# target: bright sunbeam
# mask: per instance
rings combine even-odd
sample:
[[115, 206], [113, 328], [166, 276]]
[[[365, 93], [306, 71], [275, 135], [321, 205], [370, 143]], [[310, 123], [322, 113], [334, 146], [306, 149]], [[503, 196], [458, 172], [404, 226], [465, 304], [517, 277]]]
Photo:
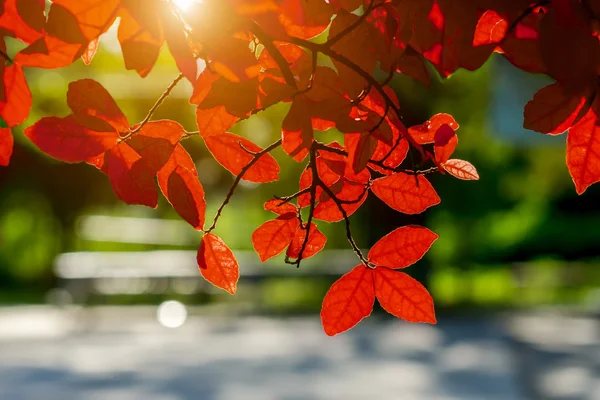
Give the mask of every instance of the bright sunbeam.
[[182, 12], [189, 11], [195, 3], [199, 3], [198, 2], [197, 0], [173, 0], [173, 2]]

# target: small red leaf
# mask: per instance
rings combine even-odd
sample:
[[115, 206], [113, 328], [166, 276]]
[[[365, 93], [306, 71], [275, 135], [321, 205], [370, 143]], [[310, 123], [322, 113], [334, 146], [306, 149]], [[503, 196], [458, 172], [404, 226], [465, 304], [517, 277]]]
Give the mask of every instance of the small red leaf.
[[369, 261], [379, 266], [383, 266], [391, 268], [405, 268], [417, 262], [424, 256], [438, 236], [428, 229], [420, 226], [405, 226], [397, 229], [380, 239], [371, 249], [368, 255]]
[[486, 10], [480, 18], [476, 27], [472, 45], [477, 46], [500, 43], [504, 38], [510, 24], [494, 10]]
[[428, 208], [440, 203], [440, 199], [430, 182], [423, 175], [411, 175], [403, 173], [398, 173], [375, 180], [371, 187], [372, 192], [389, 206], [396, 210], [406, 214], [418, 214], [423, 212]]
[[239, 265], [232, 252], [222, 240], [220, 237], [210, 233], [204, 235], [200, 244], [197, 255], [197, 261], [201, 274], [207, 281], [220, 288], [225, 290], [231, 294], [235, 294], [239, 275]]
[[82, 162], [99, 155], [117, 144], [119, 137], [117, 132], [113, 130], [107, 131], [97, 131], [86, 128], [79, 124], [72, 115], [63, 118], [53, 117], [44, 117], [35, 124], [25, 129], [24, 133], [40, 150], [53, 157], [66, 162]]
[[458, 139], [456, 134], [454, 130], [448, 125], [444, 123], [437, 131], [434, 137], [434, 146], [435, 160], [438, 165], [443, 163], [448, 160], [453, 153], [458, 143]]
[[10, 160], [13, 150], [13, 146], [14, 140], [10, 128], [0, 128], [0, 166], [6, 166], [9, 164]]
[[[261, 152], [261, 148], [247, 139], [231, 133], [211, 135], [203, 138], [207, 147], [214, 157], [220, 164], [234, 175], [239, 175], [244, 167], [254, 159], [253, 153]], [[263, 183], [277, 181], [280, 169], [275, 159], [269, 154], [265, 154], [243, 175], [242, 179], [252, 182], [259, 183]]]
[[157, 179], [160, 187], [164, 195], [179, 215], [197, 230], [202, 230], [205, 220], [206, 203], [204, 197], [204, 190], [198, 178], [197, 172], [193, 161], [189, 155], [182, 146], [178, 144], [166, 164], [157, 172]]
[[23, 70], [18, 64], [14, 64], [4, 68], [3, 82], [4, 86], [4, 101], [0, 101], [0, 115], [9, 127], [13, 127], [22, 123], [28, 117], [32, 104], [32, 97], [24, 75]]
[[[311, 224], [308, 240], [303, 253], [302, 258], [305, 259], [312, 257], [323, 249], [327, 240], [326, 236], [318, 230], [316, 224], [312, 223]], [[297, 259], [299, 257], [302, 246], [306, 236], [306, 229], [297, 229], [296, 233], [286, 252], [287, 256], [293, 259]]]
[[295, 213], [288, 213], [282, 215], [275, 219], [266, 222], [256, 229], [252, 235], [252, 242], [255, 250], [263, 262], [281, 253], [291, 242], [299, 225], [299, 221]]
[[451, 115], [441, 113], [433, 116], [431, 119], [420, 125], [409, 127], [408, 132], [415, 142], [420, 144], [434, 143], [435, 134], [440, 127], [445, 124], [449, 125], [453, 130], [458, 131], [459, 125]]
[[296, 213], [298, 209], [294, 205], [289, 203], [289, 202], [281, 204], [283, 200], [276, 199], [272, 199], [266, 202], [265, 202], [264, 206], [265, 210], [274, 212], [279, 215], [290, 213]]
[[597, 101], [588, 111], [586, 115], [575, 125], [569, 130], [567, 138], [566, 162], [578, 194], [582, 194], [592, 184], [600, 181], [600, 122], [595, 110], [598, 106]]
[[205, 109], [198, 107], [196, 111], [196, 119], [200, 136], [205, 137], [217, 134], [223, 134], [237, 122], [239, 118], [228, 113], [225, 106], [221, 105], [207, 109]]
[[375, 297], [375, 293], [373, 281], [373, 270], [360, 264], [351, 271], [343, 276], [333, 284], [325, 296], [322, 304], [321, 317], [322, 324], [327, 335], [332, 336], [345, 331], [353, 327], [357, 324], [364, 318], [370, 315], [373, 307]]
[[475, 167], [470, 163], [466, 161], [458, 159], [451, 159], [442, 164], [443, 169], [447, 171], [450, 174], [459, 179], [466, 180], [479, 180], [479, 176]]
[[383, 308], [392, 315], [410, 322], [425, 322], [435, 324], [436, 322], [433, 300], [425, 287], [420, 283], [408, 275], [404, 273], [386, 268], [379, 267], [374, 270], [374, 284], [376, 297]]

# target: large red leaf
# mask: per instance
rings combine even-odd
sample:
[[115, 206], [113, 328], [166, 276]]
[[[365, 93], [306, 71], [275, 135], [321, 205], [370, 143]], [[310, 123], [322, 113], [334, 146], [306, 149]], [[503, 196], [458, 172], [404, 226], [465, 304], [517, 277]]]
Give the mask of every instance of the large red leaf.
[[235, 294], [239, 275], [239, 265], [232, 252], [222, 240], [220, 237], [210, 233], [204, 235], [200, 244], [197, 255], [197, 261], [201, 274], [207, 281], [220, 288], [225, 290], [231, 294]]
[[[254, 159], [253, 153], [261, 152], [261, 148], [247, 139], [231, 133], [225, 133], [208, 136], [203, 138], [207, 147], [214, 157], [220, 164], [234, 175], [239, 175], [246, 166]], [[261, 183], [277, 181], [280, 169], [275, 159], [269, 154], [264, 154], [252, 167], [251, 166], [241, 179], [257, 183]]]
[[[105, 0], [101, 1], [93, 0], [54, 0], [52, 8], [60, 7], [72, 15], [77, 23], [81, 34], [89, 41], [93, 40], [108, 30], [115, 20], [120, 6], [121, 0]], [[67, 36], [58, 36], [61, 40], [73, 42], [73, 37], [66, 32], [62, 32]], [[57, 21], [57, 26], [61, 22], [64, 24], [64, 18], [61, 18], [63, 21]], [[51, 24], [52, 17], [49, 18]]]
[[581, 194], [592, 184], [600, 181], [600, 127], [596, 110], [600, 104], [597, 100], [593, 107], [591, 107], [583, 118], [569, 130], [567, 138], [566, 161], [568, 168], [575, 185], [577, 193]]
[[0, 13], [0, 27], [12, 32], [15, 37], [26, 43], [31, 43], [37, 40], [43, 35], [42, 31], [45, 23], [44, 6], [45, 8], [44, 0], [5, 0], [3, 3], [3, 13]]
[[126, 143], [121, 143], [111, 148], [106, 154], [104, 161], [113, 190], [119, 199], [128, 204], [138, 204], [156, 208], [158, 199], [158, 191], [154, 179], [156, 172], [151, 170], [144, 161], [139, 154]]
[[371, 187], [372, 192], [389, 206], [396, 210], [406, 214], [418, 214], [423, 212], [428, 208], [440, 203], [440, 199], [430, 182], [423, 175], [412, 175], [404, 173], [398, 173], [375, 180]]
[[0, 166], [6, 166], [9, 164], [10, 160], [13, 150], [13, 146], [14, 140], [10, 128], [0, 128]]
[[263, 262], [279, 254], [288, 247], [294, 237], [299, 225], [299, 221], [295, 213], [288, 213], [282, 215], [275, 219], [266, 222], [256, 229], [252, 235], [252, 242], [255, 250]]
[[428, 229], [420, 226], [405, 226], [397, 229], [380, 239], [371, 249], [368, 254], [369, 261], [379, 266], [383, 266], [391, 268], [404, 268], [409, 266], [420, 260], [430, 248], [433, 243], [439, 236]]
[[25, 129], [24, 133], [40, 150], [53, 157], [66, 162], [82, 162], [99, 155], [116, 145], [119, 139], [118, 133], [114, 130], [102, 131], [97, 131], [89, 129], [79, 124], [72, 115], [64, 118], [52, 117], [44, 117], [32, 126]]
[[479, 180], [479, 176], [475, 167], [470, 163], [464, 160], [456, 159], [451, 159], [442, 164], [442, 168], [447, 172], [457, 178], [463, 180]]
[[588, 87], [575, 91], [570, 91], [563, 85], [559, 83], [555, 83], [551, 85], [543, 88], [536, 93], [533, 99], [525, 105], [524, 118], [524, 127], [541, 133], [552, 134], [562, 134], [581, 118], [585, 113], [584, 108], [588, 102], [588, 98], [593, 94], [592, 89]]
[[373, 307], [375, 297], [375, 293], [373, 281], [373, 270], [360, 264], [351, 271], [343, 276], [333, 284], [325, 296], [322, 304], [321, 317], [322, 324], [327, 335], [332, 336], [345, 331], [353, 327], [357, 324], [364, 318], [370, 315]]
[[103, 120], [110, 124], [117, 132], [127, 132], [129, 129], [129, 122], [107, 90], [99, 83], [91, 79], [82, 79], [70, 83], [67, 92], [67, 103], [73, 112], [76, 119], [81, 115], [89, 115]]
[[168, 161], [157, 173], [157, 179], [160, 187], [164, 195], [179, 215], [197, 230], [203, 229], [205, 218], [206, 203], [204, 197], [204, 190], [198, 178], [198, 175], [193, 161], [189, 155], [182, 146], [178, 144], [175, 148]]
[[[308, 240], [301, 258], [306, 259], [312, 257], [323, 249], [327, 240], [326, 236], [318, 230], [316, 224], [311, 223]], [[299, 257], [306, 235], [306, 229], [297, 229], [296, 233], [286, 252], [286, 255], [291, 258], [295, 259]]]
[[435, 324], [436, 322], [433, 300], [425, 287], [407, 274], [397, 271], [382, 267], [378, 267], [373, 271], [374, 279], [374, 284], [376, 297], [383, 308], [392, 315], [410, 322], [425, 322]]
[[29, 114], [32, 104], [32, 97], [24, 75], [23, 70], [20, 65], [14, 64], [5, 68], [3, 77], [4, 91], [4, 101], [0, 101], [0, 115], [9, 127], [13, 127], [23, 122]]

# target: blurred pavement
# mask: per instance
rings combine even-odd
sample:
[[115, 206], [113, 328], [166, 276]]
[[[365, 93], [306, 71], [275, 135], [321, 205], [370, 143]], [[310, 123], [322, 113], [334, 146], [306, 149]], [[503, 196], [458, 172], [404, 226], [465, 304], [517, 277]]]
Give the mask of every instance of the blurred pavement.
[[0, 399], [51, 400], [90, 399], [115, 400], [143, 399], [148, 400], [202, 399], [211, 400], [387, 399], [494, 400], [530, 399], [600, 400], [600, 338], [598, 320], [541, 314], [489, 318], [441, 319], [437, 326], [403, 323], [396, 320], [371, 317], [349, 332], [330, 338], [323, 333], [318, 316], [283, 319], [263, 317], [227, 318], [201, 315], [193, 310], [186, 323], [178, 329], [165, 328], [155, 320], [156, 307], [99, 308], [88, 311], [68, 312], [48, 307], [15, 307], [0, 309]]

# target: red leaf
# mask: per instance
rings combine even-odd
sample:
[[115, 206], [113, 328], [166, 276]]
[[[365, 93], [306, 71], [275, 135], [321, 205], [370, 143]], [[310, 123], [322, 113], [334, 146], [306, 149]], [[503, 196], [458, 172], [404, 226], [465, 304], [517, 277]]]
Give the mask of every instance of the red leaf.
[[455, 177], [459, 179], [466, 180], [479, 180], [479, 176], [475, 167], [470, 163], [466, 161], [458, 159], [451, 159], [442, 164], [442, 168], [447, 172]]
[[[316, 224], [312, 223], [311, 224], [308, 240], [303, 253], [302, 258], [305, 259], [312, 257], [323, 249], [327, 240], [326, 236], [318, 230]], [[296, 233], [286, 252], [287, 256], [293, 259], [297, 259], [299, 257], [302, 246], [306, 236], [306, 229], [297, 229]]]
[[156, 208], [158, 199], [158, 190], [155, 183], [154, 178], [156, 172], [149, 169], [147, 165], [138, 153], [130, 147], [127, 143], [123, 142], [113, 147], [106, 153], [104, 161], [113, 190], [119, 199], [128, 204], [138, 204]]
[[3, 3], [3, 13], [0, 13], [0, 27], [12, 32], [16, 37], [26, 43], [31, 43], [43, 36], [42, 30], [45, 24], [44, 6], [45, 8], [44, 0], [5, 0]]
[[299, 225], [299, 221], [295, 213], [288, 213], [282, 215], [275, 219], [266, 222], [256, 229], [252, 235], [252, 242], [255, 250], [263, 262], [281, 253], [291, 242]]
[[168, 161], [157, 173], [157, 179], [160, 187], [165, 197], [179, 215], [197, 230], [202, 230], [205, 222], [205, 217], [206, 203], [204, 197], [204, 190], [198, 178], [197, 172], [193, 161], [189, 155], [182, 146], [178, 144], [175, 148]]
[[543, 88], [537, 92], [532, 100], [525, 105], [524, 118], [524, 128], [547, 134], [561, 134], [568, 130], [575, 123], [588, 112], [584, 107], [589, 107], [588, 98], [593, 94], [591, 88], [587, 87], [576, 92], [568, 91], [566, 87], [558, 82]]
[[419, 261], [427, 252], [438, 237], [439, 236], [428, 229], [420, 226], [405, 226], [397, 229], [380, 239], [370, 250], [368, 256], [369, 261], [379, 266], [391, 268], [405, 268]]
[[509, 26], [508, 22], [495, 11], [493, 10], [487, 10], [480, 18], [476, 27], [472, 45], [477, 46], [500, 43], [504, 38]]
[[108, 91], [99, 83], [91, 79], [83, 79], [69, 83], [67, 94], [67, 103], [73, 112], [76, 119], [81, 115], [89, 115], [103, 120], [110, 124], [117, 132], [128, 132], [130, 125], [126, 118]]
[[392, 315], [410, 322], [425, 322], [435, 324], [436, 322], [433, 300], [425, 287], [417, 281], [404, 273], [386, 268], [379, 267], [374, 270], [374, 284], [376, 297], [383, 308]]
[[198, 107], [196, 111], [196, 120], [198, 127], [200, 136], [205, 137], [217, 134], [223, 134], [237, 122], [239, 118], [228, 113], [225, 107], [221, 105], [209, 109], [205, 109]]
[[134, 149], [143, 159], [149, 169], [155, 173], [165, 165], [185, 131], [179, 123], [169, 120], [160, 120], [156, 121], [151, 121], [147, 123], [133, 136], [127, 141], [128, 145]]
[[85, 65], [89, 65], [91, 62], [99, 47], [99, 39], [96, 39], [90, 42], [89, 42], [88, 46], [84, 52], [81, 56], [82, 60], [83, 61]]
[[28, 117], [32, 104], [32, 97], [22, 69], [19, 65], [14, 64], [5, 68], [3, 77], [4, 89], [4, 101], [0, 101], [0, 115], [9, 127], [13, 127], [22, 123]]
[[434, 115], [431, 119], [420, 125], [409, 127], [408, 132], [415, 141], [416, 143], [421, 144], [434, 143], [435, 134], [440, 127], [445, 124], [449, 125], [454, 131], [458, 130], [459, 126], [458, 124], [451, 115], [442, 113]]
[[444, 123], [437, 131], [434, 138], [434, 146], [435, 160], [438, 165], [443, 163], [448, 160], [453, 153], [458, 143], [458, 139], [454, 130], [448, 125]]
[[66, 162], [82, 162], [99, 155], [116, 145], [119, 139], [118, 133], [114, 130], [106, 131], [97, 131], [89, 129], [79, 124], [72, 115], [64, 118], [52, 117], [44, 117], [35, 124], [25, 129], [24, 133], [40, 150], [53, 157]]
[[566, 161], [568, 168], [575, 185], [577, 193], [582, 194], [592, 184], [600, 181], [600, 128], [598, 118], [596, 111], [600, 104], [597, 100], [594, 105], [580, 121], [569, 130], [567, 138]]
[[[76, 20], [83, 36], [89, 41], [91, 41], [107, 31], [116, 19], [118, 10], [120, 6], [121, 0], [105, 0], [101, 1], [93, 0], [54, 0], [51, 8], [60, 7], [69, 12]], [[69, 37], [60, 37], [63, 41], [68, 41]], [[56, 23], [60, 24], [61, 20]]]
[[225, 290], [233, 295], [236, 291], [237, 282], [239, 278], [239, 265], [232, 252], [222, 240], [220, 237], [210, 233], [204, 235], [200, 244], [197, 255], [197, 260], [200, 271], [205, 279], [214, 285]]
[[[220, 164], [234, 175], [239, 175], [244, 167], [255, 157], [248, 152], [256, 153], [261, 151], [261, 148], [247, 139], [231, 133], [225, 133], [209, 136], [203, 138], [207, 147], [214, 157]], [[243, 175], [242, 179], [252, 182], [259, 183], [263, 183], [277, 181], [280, 169], [275, 159], [269, 154], [265, 154]]]
[[322, 324], [327, 335], [332, 336], [345, 331], [353, 327], [357, 324], [364, 318], [369, 316], [372, 310], [375, 298], [375, 293], [373, 281], [373, 270], [360, 264], [351, 271], [343, 276], [333, 284], [325, 296], [322, 304], [321, 317]]
[[440, 203], [440, 199], [429, 181], [424, 176], [420, 175], [416, 176], [403, 173], [398, 173], [375, 180], [371, 187], [372, 192], [389, 206], [396, 210], [406, 214], [418, 214], [430, 207]]
[[305, 158], [314, 139], [314, 134], [311, 120], [309, 107], [307, 103], [302, 97], [298, 97], [293, 103], [282, 124], [282, 147], [285, 152], [299, 162]]
[[0, 128], [0, 166], [6, 166], [9, 164], [13, 149], [14, 140], [10, 128]]
[[279, 215], [290, 213], [297, 213], [297, 208], [293, 205], [288, 202], [281, 205], [282, 201], [277, 199], [272, 199], [264, 203], [264, 207], [266, 211], [271, 211]]

